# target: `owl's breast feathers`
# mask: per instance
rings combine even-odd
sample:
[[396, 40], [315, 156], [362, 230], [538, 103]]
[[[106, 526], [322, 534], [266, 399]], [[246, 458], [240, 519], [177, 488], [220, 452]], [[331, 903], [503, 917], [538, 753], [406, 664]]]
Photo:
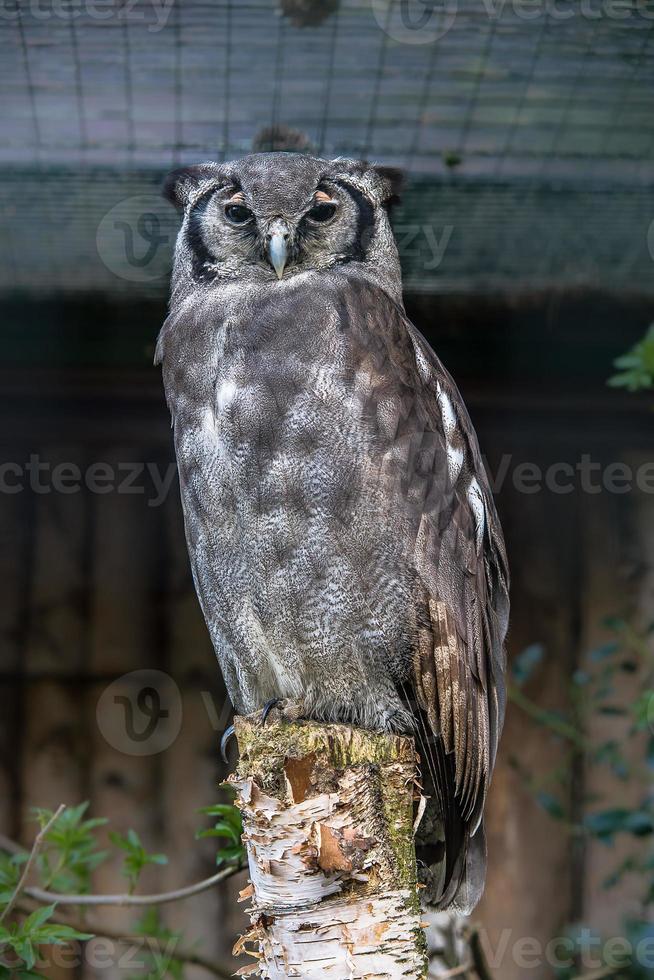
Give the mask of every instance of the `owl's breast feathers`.
[[[307, 563], [340, 562], [354, 569], [373, 618], [357, 618], [364, 603], [352, 596], [352, 576], [338, 596], [341, 629], [349, 614], [350, 633], [379, 626], [379, 644], [409, 647], [376, 662], [393, 675], [403, 693], [409, 687], [426, 780], [433, 795], [446, 855], [431, 887], [436, 904], [470, 908], [478, 897], [483, 876], [482, 810], [504, 715], [504, 645], [508, 616], [508, 571], [502, 535], [474, 430], [455, 384], [425, 340], [385, 292], [344, 269], [305, 275], [264, 290], [202, 292], [172, 312], [159, 337], [158, 352], [173, 420], [190, 548], [216, 533], [234, 565], [262, 562], [260, 588], [282, 602], [289, 590], [275, 595], [262, 527], [283, 551], [284, 540], [303, 557], [292, 573], [300, 576]], [[311, 627], [295, 608], [279, 611], [311, 647]], [[239, 588], [237, 571], [220, 570], [224, 588]], [[195, 579], [212, 576], [205, 562]], [[329, 629], [323, 609], [314, 611]], [[298, 536], [288, 530], [299, 520]]]

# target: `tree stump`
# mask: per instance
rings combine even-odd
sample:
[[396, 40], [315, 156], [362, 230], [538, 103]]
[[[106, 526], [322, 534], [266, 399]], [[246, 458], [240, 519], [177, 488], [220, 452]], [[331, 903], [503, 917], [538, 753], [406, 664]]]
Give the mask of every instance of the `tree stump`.
[[235, 953], [247, 952], [258, 961], [241, 969], [240, 975], [257, 974], [268, 980], [287, 978], [350, 980], [426, 977], [426, 948], [420, 913], [413, 834], [416, 756], [412, 738], [367, 732], [344, 725], [275, 721], [262, 726], [259, 717], [235, 719], [240, 760], [236, 774], [230, 778], [242, 814], [251, 881], [241, 896], [252, 900], [248, 910], [252, 927], [236, 944]]

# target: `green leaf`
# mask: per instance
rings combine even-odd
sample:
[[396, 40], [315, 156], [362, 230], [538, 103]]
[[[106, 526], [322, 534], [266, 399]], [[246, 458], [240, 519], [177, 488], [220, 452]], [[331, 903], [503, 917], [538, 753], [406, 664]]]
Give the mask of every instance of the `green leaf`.
[[643, 339], [636, 344], [627, 352], [614, 360], [614, 366], [620, 369], [620, 373], [614, 375], [606, 382], [613, 387], [623, 387], [630, 391], [648, 390], [654, 388], [654, 324], [651, 324]]
[[108, 834], [109, 839], [113, 844], [121, 849], [129, 852], [131, 848], [130, 844], [127, 838], [122, 836], [118, 832], [114, 831], [110, 831]]
[[654, 832], [654, 818], [652, 814], [641, 810], [637, 810], [629, 813], [624, 823], [624, 830], [638, 836], [645, 836]]
[[24, 962], [30, 971], [35, 964], [37, 956], [35, 947], [28, 938], [16, 938], [11, 944], [14, 951]]
[[243, 830], [241, 811], [233, 805], [219, 803], [201, 808], [198, 813], [219, 818], [213, 828], [201, 829], [196, 832], [196, 839], [215, 838], [222, 839], [229, 842], [226, 846], [221, 847], [216, 856], [216, 866], [229, 863], [241, 864], [245, 859], [245, 851], [241, 841], [241, 837]]
[[85, 941], [94, 938], [94, 934], [90, 933], [83, 933], [70, 926], [61, 924], [53, 924], [38, 931], [39, 941], [51, 944], [61, 944], [72, 941]]
[[215, 805], [204, 807], [198, 810], [198, 813], [205, 814], [211, 816], [223, 817], [226, 821], [230, 823], [241, 832], [242, 830], [242, 818], [240, 810], [234, 806], [226, 804], [215, 804]]
[[245, 849], [241, 846], [223, 847], [217, 852], [216, 863], [218, 866], [223, 863], [231, 863], [231, 862], [244, 860], [245, 856]]
[[631, 810], [624, 808], [613, 808], [587, 815], [584, 822], [586, 827], [593, 835], [606, 842], [611, 842], [616, 833], [629, 833], [635, 836], [645, 836], [654, 832], [654, 818], [652, 814], [644, 810]]
[[110, 838], [114, 844], [124, 851], [126, 855], [123, 861], [122, 873], [130, 882], [130, 887], [134, 888], [138, 882], [141, 872], [146, 865], [154, 864], [159, 865], [167, 864], [168, 860], [166, 855], [159, 853], [150, 854], [144, 848], [137, 833], [130, 828], [125, 837], [115, 832], [110, 832]]
[[51, 917], [55, 910], [56, 906], [54, 903], [37, 909], [26, 918], [22, 926], [22, 931], [26, 934], [37, 928], [46, 922]]
[[196, 839], [214, 837], [232, 840], [235, 844], [240, 841], [240, 835], [236, 832], [234, 828], [224, 824], [222, 824], [210, 829], [196, 832]]
[[536, 798], [539, 803], [553, 819], [564, 820], [566, 815], [563, 806], [559, 800], [551, 794], [542, 791], [536, 794]]

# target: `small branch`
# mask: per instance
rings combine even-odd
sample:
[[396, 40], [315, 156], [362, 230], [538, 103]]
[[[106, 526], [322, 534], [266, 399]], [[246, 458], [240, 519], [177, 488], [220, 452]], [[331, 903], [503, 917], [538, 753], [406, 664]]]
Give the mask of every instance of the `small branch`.
[[[229, 878], [244, 869], [237, 866], [230, 866], [212, 876], [197, 883], [173, 891], [149, 895], [116, 894], [110, 895], [80, 894], [76, 895], [52, 892], [35, 886], [24, 888], [25, 872], [18, 887], [32, 898], [45, 904], [102, 906], [124, 906], [133, 905], [137, 906], [163, 904], [187, 898], [195, 894], [200, 893]], [[25, 853], [25, 849], [12, 840], [0, 834], [0, 849], [13, 854]], [[50, 825], [51, 821], [35, 840], [34, 847]], [[6, 915], [6, 910], [0, 920]]]
[[[61, 916], [55, 914], [50, 918], [50, 922], [71, 926], [77, 931], [87, 933], [91, 931], [97, 936], [103, 937], [125, 945], [132, 943], [137, 939], [143, 939], [147, 944], [150, 951], [156, 951], [163, 956], [168, 956], [172, 959], [203, 968], [214, 975], [224, 980], [233, 976], [232, 972], [226, 967], [222, 967], [211, 960], [194, 951], [181, 948], [171, 953], [170, 948], [155, 937], [138, 935], [130, 937], [104, 926], [71, 919], [69, 915]], [[26, 914], [33, 910], [21, 905], [20, 910]]]
[[211, 877], [194, 884], [173, 891], [147, 895], [121, 894], [100, 895], [94, 894], [81, 894], [75, 895], [55, 893], [36, 887], [25, 888], [25, 893], [38, 901], [49, 904], [55, 902], [59, 905], [94, 906], [143, 906], [164, 904], [184, 899], [207, 890], [242, 870], [242, 867], [227, 867]]
[[0, 915], [0, 923], [9, 915], [22, 891], [29, 891], [25, 888], [25, 884], [30, 874], [35, 861], [42, 846], [46, 835], [49, 830], [66, 808], [65, 804], [61, 804], [56, 811], [39, 832], [35, 839], [29, 856], [17, 885], [8, 903], [3, 911]]

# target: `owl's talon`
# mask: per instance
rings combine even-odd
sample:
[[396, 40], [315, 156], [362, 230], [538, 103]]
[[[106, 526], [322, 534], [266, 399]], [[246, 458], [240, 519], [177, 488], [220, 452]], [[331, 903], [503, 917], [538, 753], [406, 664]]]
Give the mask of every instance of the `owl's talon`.
[[235, 728], [232, 723], [223, 733], [220, 744], [220, 753], [223, 760], [227, 765], [229, 761], [227, 753], [227, 747], [230, 739], [235, 733]]
[[265, 725], [266, 721], [271, 710], [278, 705], [281, 704], [281, 699], [275, 698], [268, 701], [264, 706], [261, 713], [261, 726]]

